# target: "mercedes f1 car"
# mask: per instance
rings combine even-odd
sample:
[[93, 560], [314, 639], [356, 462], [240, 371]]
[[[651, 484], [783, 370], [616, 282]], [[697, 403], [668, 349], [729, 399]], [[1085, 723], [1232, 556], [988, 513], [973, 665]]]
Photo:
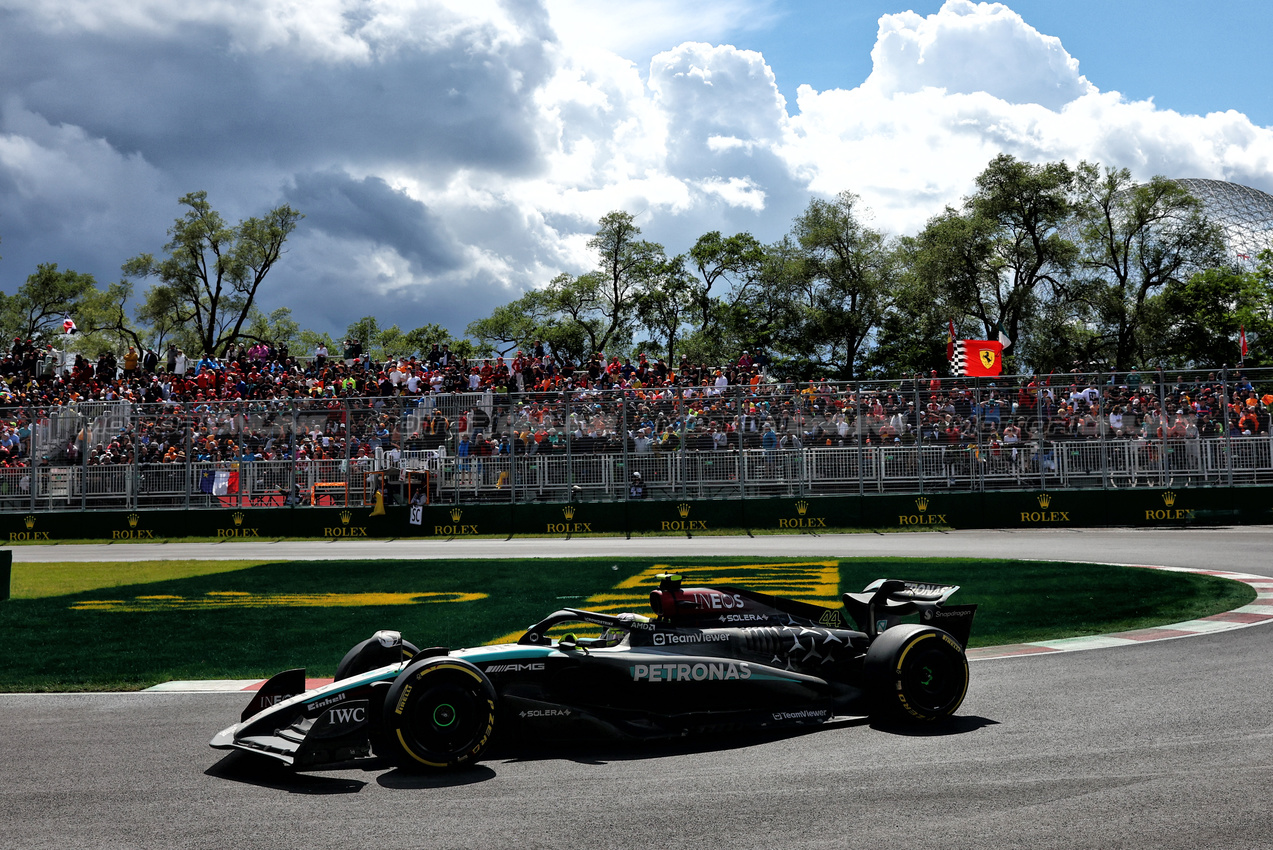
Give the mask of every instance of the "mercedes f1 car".
[[[859, 593], [843, 594], [844, 611], [727, 586], [685, 588], [682, 576], [665, 573], [649, 597], [654, 616], [560, 609], [529, 628], [516, 643], [460, 649], [418, 648], [387, 630], [355, 645], [340, 662], [333, 683], [306, 691], [304, 669], [281, 672], [263, 685], [237, 722], [211, 739], [214, 748], [243, 750], [277, 759], [297, 770], [342, 766], [377, 757], [409, 770], [443, 770], [477, 763], [497, 739], [506, 742], [591, 738], [652, 739], [703, 733], [820, 724], [836, 716], [868, 716], [895, 721], [931, 722], [954, 713], [963, 701], [969, 679], [965, 649], [976, 606], [946, 604], [958, 587], [897, 580], [878, 580]], [[562, 632], [563, 627], [600, 633], [592, 638]]]

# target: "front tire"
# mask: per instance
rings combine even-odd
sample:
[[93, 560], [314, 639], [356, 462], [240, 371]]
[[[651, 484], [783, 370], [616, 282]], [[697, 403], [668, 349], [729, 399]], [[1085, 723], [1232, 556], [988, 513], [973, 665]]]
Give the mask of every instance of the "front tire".
[[873, 716], [883, 719], [931, 722], [954, 713], [963, 702], [969, 679], [968, 665], [964, 649], [951, 635], [937, 628], [906, 623], [886, 630], [871, 645], [866, 656], [864, 670], [867, 686], [873, 702]]
[[396, 679], [386, 695], [383, 711], [382, 738], [386, 752], [380, 754], [399, 767], [408, 770], [443, 770], [468, 766], [479, 760], [489, 744], [495, 728], [496, 693], [488, 678], [471, 664], [455, 658], [435, 657], [412, 662]]

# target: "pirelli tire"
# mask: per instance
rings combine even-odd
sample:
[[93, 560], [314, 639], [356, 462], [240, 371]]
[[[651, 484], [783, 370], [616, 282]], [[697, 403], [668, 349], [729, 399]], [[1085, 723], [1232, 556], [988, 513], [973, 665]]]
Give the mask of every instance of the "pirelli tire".
[[411, 658], [419, 653], [419, 649], [409, 642], [403, 641], [401, 647], [390, 647], [383, 645], [377, 638], [372, 637], [353, 646], [342, 659], [335, 672], [334, 680], [338, 681]]
[[888, 721], [932, 722], [951, 715], [959, 708], [965, 696], [969, 679], [969, 670], [964, 648], [949, 634], [941, 629], [914, 624], [904, 624], [885, 630], [870, 646], [865, 660], [864, 673], [873, 708], [872, 717]]
[[478, 762], [489, 745], [495, 730], [497, 698], [494, 687], [481, 670], [463, 660], [442, 656], [421, 659], [412, 663], [399, 674], [386, 694], [378, 736], [383, 752], [379, 754], [400, 768], [415, 771], [439, 771], [465, 767]]

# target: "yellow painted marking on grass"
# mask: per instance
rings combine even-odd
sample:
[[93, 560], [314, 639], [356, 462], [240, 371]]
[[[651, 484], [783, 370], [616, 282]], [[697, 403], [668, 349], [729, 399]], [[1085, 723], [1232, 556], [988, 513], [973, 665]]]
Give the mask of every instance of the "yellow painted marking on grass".
[[226, 610], [232, 608], [304, 607], [357, 607], [470, 602], [488, 598], [487, 593], [441, 592], [395, 593], [259, 594], [231, 591], [214, 591], [199, 597], [189, 598], [171, 595], [138, 596], [130, 600], [83, 600], [72, 605], [70, 610], [118, 612], [153, 612]]
[[[649, 606], [649, 593], [660, 585], [658, 575], [662, 573], [678, 573], [686, 576], [683, 586], [732, 585], [767, 594], [781, 596], [825, 607], [840, 609], [838, 560], [802, 562], [677, 566], [666, 564], [656, 564], [622, 581], [613, 588], [591, 596], [580, 604], [569, 606], [602, 613], [632, 612], [652, 616]], [[597, 629], [572, 624], [569, 628], [553, 629], [553, 633], [569, 631], [581, 637], [599, 634]], [[489, 643], [494, 644], [515, 642], [524, 632], [509, 633]]]

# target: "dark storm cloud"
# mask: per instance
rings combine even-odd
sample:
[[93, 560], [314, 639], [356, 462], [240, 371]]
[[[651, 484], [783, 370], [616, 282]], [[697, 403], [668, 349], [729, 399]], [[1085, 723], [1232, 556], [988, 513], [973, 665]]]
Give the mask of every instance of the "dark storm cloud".
[[91, 33], [53, 37], [29, 27], [24, 17], [0, 13], [0, 90], [54, 123], [74, 124], [122, 151], [139, 152], [158, 167], [203, 169], [218, 163], [270, 163], [288, 169], [318, 160], [370, 163], [427, 162], [446, 172], [460, 165], [523, 174], [537, 165], [532, 96], [551, 68], [541, 40], [506, 44], [475, 31], [441, 45], [403, 47], [363, 62], [318, 60], [281, 49], [253, 55], [232, 49], [224, 30], [191, 22], [170, 37], [131, 32], [114, 35]]
[[[50, 28], [20, 12], [0, 11], [0, 134], [20, 141], [16, 158], [0, 161], [0, 290], [12, 291], [42, 261], [93, 273], [103, 283], [117, 278], [122, 261], [141, 251], [159, 252], [168, 226], [182, 212], [175, 200], [186, 192], [207, 189], [211, 203], [232, 222], [287, 201], [308, 217], [289, 243], [289, 256], [274, 272], [262, 306], [307, 307], [315, 264], [301, 254], [320, 243], [306, 234], [317, 232], [338, 238], [355, 256], [342, 268], [341, 283], [327, 303], [335, 327], [344, 328], [340, 315], [365, 315], [380, 291], [409, 287], [418, 293], [443, 273], [458, 310], [473, 272], [460, 269], [464, 250], [436, 213], [374, 176], [355, 180], [348, 171], [374, 175], [407, 169], [427, 184], [445, 185], [459, 168], [511, 178], [537, 173], [541, 163], [532, 97], [552, 69], [547, 15], [536, 3], [509, 3], [517, 35], [473, 20], [425, 43], [404, 40], [369, 59], [318, 58], [293, 45], [254, 52], [236, 47], [227, 28], [189, 21], [172, 30]], [[402, 281], [377, 280], [364, 262], [369, 253], [388, 248], [408, 264], [412, 274]]]
[[[288, 306], [301, 326], [339, 333], [362, 316], [376, 316], [382, 328], [397, 324], [404, 332], [431, 322], [439, 324], [456, 334], [462, 334], [469, 322], [490, 314], [495, 307], [519, 296], [522, 292], [510, 288], [492, 274], [461, 269], [441, 276], [428, 285], [401, 287], [383, 290], [367, 285], [359, 270], [340, 266], [323, 268], [311, 264], [279, 268], [281, 276], [269, 284], [275, 288], [265, 296], [270, 308]], [[303, 291], [304, 297], [295, 297]]]
[[457, 268], [461, 261], [454, 239], [424, 204], [394, 189], [379, 177], [368, 177], [358, 181], [343, 171], [330, 171], [300, 175], [285, 192], [286, 202], [306, 215], [305, 225], [344, 239], [363, 240], [392, 248], [402, 257], [412, 262], [419, 273], [430, 274]]

